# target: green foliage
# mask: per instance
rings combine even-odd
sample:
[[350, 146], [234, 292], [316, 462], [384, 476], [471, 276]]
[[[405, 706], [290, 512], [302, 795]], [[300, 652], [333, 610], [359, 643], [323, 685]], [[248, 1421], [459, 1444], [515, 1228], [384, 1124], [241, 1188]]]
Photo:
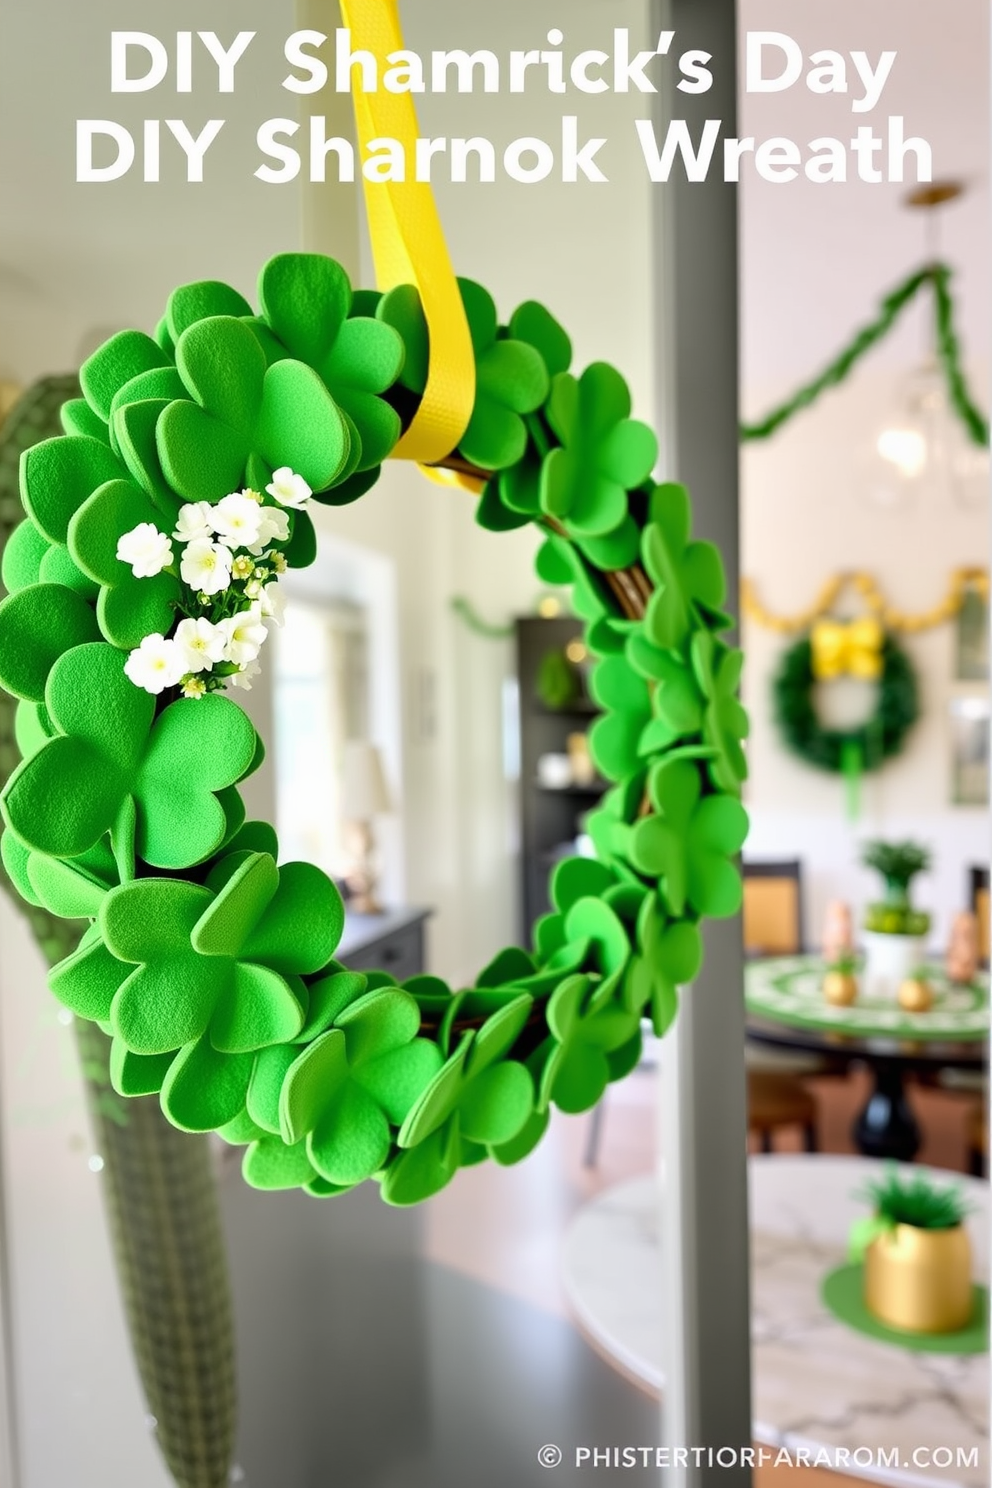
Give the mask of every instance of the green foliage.
[[872, 1203], [876, 1217], [890, 1225], [904, 1224], [923, 1229], [934, 1230], [953, 1228], [961, 1224], [970, 1209], [959, 1187], [940, 1187], [921, 1171], [905, 1177], [892, 1167], [881, 1178], [870, 1181], [859, 1196]]
[[898, 902], [905, 902], [908, 898], [910, 885], [914, 877], [929, 868], [931, 859], [930, 851], [926, 846], [912, 841], [894, 843], [876, 839], [863, 843], [860, 862], [880, 873], [885, 882], [887, 891]]

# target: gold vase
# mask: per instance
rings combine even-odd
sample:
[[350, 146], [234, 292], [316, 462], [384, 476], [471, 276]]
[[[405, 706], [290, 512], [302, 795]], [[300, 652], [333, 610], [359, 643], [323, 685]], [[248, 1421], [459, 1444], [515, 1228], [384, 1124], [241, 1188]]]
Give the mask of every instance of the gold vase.
[[955, 1331], [966, 1326], [972, 1315], [971, 1248], [965, 1227], [930, 1230], [898, 1223], [892, 1231], [876, 1238], [866, 1249], [864, 1269], [865, 1304], [868, 1310], [888, 1326], [908, 1331], [937, 1334]]

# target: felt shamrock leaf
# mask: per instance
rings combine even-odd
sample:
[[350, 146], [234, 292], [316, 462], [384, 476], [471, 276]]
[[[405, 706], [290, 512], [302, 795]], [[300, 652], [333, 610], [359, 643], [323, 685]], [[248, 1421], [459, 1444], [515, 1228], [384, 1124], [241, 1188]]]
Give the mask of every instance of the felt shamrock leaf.
[[[472, 280], [460, 278], [458, 284], [469, 328], [476, 368], [476, 388], [472, 416], [458, 447], [461, 454], [480, 469], [496, 471], [515, 464], [524, 454], [527, 444], [527, 428], [523, 416], [539, 408], [548, 394], [548, 372], [543, 358], [534, 345], [512, 335], [500, 335], [495, 302], [485, 289]], [[419, 297], [413, 286], [400, 286], [383, 297], [376, 314], [399, 331], [406, 347], [406, 359], [400, 381], [412, 391], [421, 394], [426, 386], [429, 357], [428, 332]], [[531, 333], [553, 340], [553, 335], [544, 324], [538, 330], [536, 319]]]
[[667, 921], [657, 893], [645, 894], [637, 920], [637, 938], [639, 953], [630, 961], [625, 979], [623, 1002], [631, 1011], [639, 1013], [650, 1002], [653, 1028], [656, 1035], [661, 1038], [671, 1024], [677, 1011], [677, 988], [691, 982], [701, 968], [703, 953], [702, 938], [697, 924], [690, 920]]
[[171, 369], [170, 358], [154, 339], [136, 330], [124, 330], [111, 337], [85, 360], [80, 369], [80, 383], [87, 402], [91, 408], [105, 423], [109, 421], [113, 402], [120, 389], [138, 377], [149, 372]]
[[38, 529], [50, 543], [66, 545], [69, 524], [74, 513], [97, 488], [107, 481], [126, 477], [127, 471], [111, 448], [100, 440], [83, 436], [58, 436], [31, 446], [21, 457], [20, 486], [23, 505]]
[[0, 798], [4, 821], [28, 848], [56, 857], [73, 858], [92, 848], [106, 832], [121, 828], [122, 813], [132, 800], [137, 809], [137, 851], [145, 861], [157, 867], [182, 868], [211, 856], [229, 834], [228, 818], [218, 794], [242, 778], [258, 761], [258, 735], [244, 713], [231, 701], [214, 693], [198, 700], [178, 700], [154, 718], [155, 699], [127, 681], [122, 654], [104, 643], [89, 643], [67, 652], [52, 666], [45, 692], [45, 706], [56, 733], [16, 769]]
[[269, 469], [290, 466], [316, 491], [328, 486], [347, 465], [351, 441], [347, 425], [317, 373], [302, 362], [286, 359], [268, 367], [260, 344], [246, 325], [233, 317], [210, 317], [188, 326], [176, 345], [176, 366], [193, 400], [177, 399], [166, 406], [156, 422], [156, 445], [163, 472], [174, 490], [187, 502], [203, 500], [214, 503], [244, 485], [251, 458]]
[[36, 583], [23, 588], [0, 603], [0, 685], [13, 696], [38, 702], [44, 699], [47, 679], [56, 660], [73, 647], [99, 640], [99, 629], [93, 609], [79, 593], [61, 584]]
[[404, 349], [400, 334], [380, 319], [352, 313], [352, 289], [347, 275], [339, 263], [321, 254], [283, 254], [275, 256], [263, 268], [259, 282], [259, 297], [268, 323], [291, 354], [317, 371], [348, 421], [353, 450], [341, 478], [355, 471], [365, 471], [381, 463], [400, 436], [400, 417], [382, 395], [395, 383], [403, 363]]
[[644, 749], [655, 750], [677, 738], [677, 732], [663, 720], [652, 720], [652, 698], [646, 680], [636, 672], [623, 655], [612, 655], [599, 662], [592, 673], [590, 687], [595, 700], [609, 711], [594, 722], [589, 732], [589, 747], [594, 761], [605, 778], [618, 781], [637, 771]]
[[710, 542], [690, 541], [691, 512], [688, 494], [683, 486], [667, 483], [655, 487], [650, 500], [649, 521], [643, 532], [642, 548], [645, 567], [656, 585], [644, 619], [644, 632], [650, 642], [663, 649], [680, 649], [688, 639], [691, 623], [691, 607], [694, 601], [705, 608], [720, 626], [727, 622], [718, 612], [725, 598], [725, 582], [719, 550]]
[[707, 630], [694, 633], [691, 649], [693, 668], [706, 701], [702, 724], [704, 739], [715, 753], [709, 767], [710, 778], [717, 787], [736, 795], [740, 793], [741, 782], [747, 777], [747, 765], [741, 743], [749, 731], [748, 716], [737, 696], [743, 662], [743, 651], [722, 647]]
[[128, 650], [138, 646], [146, 635], [168, 634], [175, 620], [175, 609], [182, 592], [178, 577], [164, 570], [150, 577], [135, 577], [130, 565], [117, 556], [120, 537], [147, 523], [161, 531], [167, 530], [163, 518], [149, 496], [131, 480], [113, 480], [102, 485], [79, 507], [68, 527], [68, 549], [80, 569], [100, 585], [97, 613], [103, 635], [115, 646]]
[[699, 770], [691, 760], [678, 759], [655, 766], [649, 778], [649, 790], [655, 813], [637, 822], [630, 834], [630, 862], [640, 872], [661, 880], [664, 897], [671, 915], [681, 917], [688, 905], [697, 914], [723, 918], [738, 912], [742, 898], [739, 872], [730, 860], [739, 850], [747, 833], [747, 816], [739, 801], [728, 795], [703, 796]]
[[[382, 1197], [389, 1203], [401, 1205], [420, 1201], [443, 1188], [466, 1158], [482, 1156], [486, 1146], [500, 1146], [517, 1136], [534, 1111], [535, 1092], [531, 1074], [521, 1062], [506, 1057], [527, 1021], [533, 1000], [525, 994], [504, 996], [502, 1003], [477, 1029], [464, 1032], [451, 1055], [413, 1105], [400, 1129], [398, 1140], [401, 1151], [390, 1164], [383, 1178]], [[486, 1008], [486, 994], [466, 993], [459, 1010], [469, 1021], [476, 1007]]]
[[568, 370], [571, 361], [572, 349], [571, 341], [564, 329], [550, 312], [539, 302], [532, 300], [523, 303], [514, 311], [510, 319], [508, 329], [511, 338], [532, 345], [540, 354], [550, 378]]
[[657, 440], [648, 426], [629, 418], [631, 405], [628, 387], [619, 373], [606, 363], [593, 363], [578, 378], [563, 372], [553, 379], [547, 410], [548, 421], [562, 444], [544, 459], [541, 481], [541, 509], [562, 521], [571, 535], [579, 537], [601, 537], [622, 526], [627, 515], [627, 491], [645, 482], [657, 457]]
[[566, 1113], [579, 1113], [596, 1104], [610, 1080], [636, 1063], [640, 1048], [639, 1013], [631, 1012], [612, 1000], [597, 1006], [595, 981], [588, 976], [576, 975], [564, 980], [549, 1000], [546, 1014], [552, 1042], [542, 1078], [538, 1107], [545, 1110], [551, 1100]]
[[238, 291], [221, 281], [199, 281], [175, 288], [168, 298], [165, 319], [170, 344], [174, 348], [185, 330], [200, 320], [218, 316], [235, 317], [251, 317], [253, 313], [251, 306]]
[[383, 1167], [392, 1145], [391, 1127], [400, 1126], [418, 1096], [438, 1069], [442, 1057], [435, 1043], [418, 1037], [421, 1014], [414, 997], [398, 988], [386, 987], [368, 992], [346, 1006], [330, 1026], [299, 1054], [287, 1071], [281, 1092], [279, 1111], [283, 1141], [292, 1146], [306, 1139], [307, 1159], [326, 1182], [342, 1187], [362, 1182]]
[[334, 950], [343, 922], [343, 910], [334, 884], [316, 867], [302, 862], [277, 866], [268, 853], [237, 853], [223, 859], [203, 886], [176, 879], [142, 878], [112, 890], [100, 905], [99, 924], [105, 945], [118, 960], [137, 967], [124, 976], [109, 1013], [117, 1037], [135, 1054], [159, 1054], [176, 1050], [208, 1034], [215, 1051], [237, 1055], [294, 1039], [303, 1028], [309, 996], [300, 977], [324, 967]]
[[28, 517], [15, 528], [3, 551], [0, 578], [10, 594], [37, 583], [59, 584], [72, 589], [88, 601], [95, 601], [100, 587], [78, 568], [66, 548], [49, 542], [39, 531], [32, 519]]
[[639, 627], [627, 635], [624, 653], [633, 669], [653, 684], [654, 713], [678, 736], [697, 732], [703, 727], [704, 697], [694, 669], [679, 652], [662, 649], [652, 643]]

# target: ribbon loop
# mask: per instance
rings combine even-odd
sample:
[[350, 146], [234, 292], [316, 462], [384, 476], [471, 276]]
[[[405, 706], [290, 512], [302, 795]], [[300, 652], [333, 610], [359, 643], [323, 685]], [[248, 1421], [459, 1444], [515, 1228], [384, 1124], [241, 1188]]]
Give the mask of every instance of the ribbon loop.
[[[411, 95], [383, 90], [380, 74], [378, 91], [365, 93], [359, 82], [352, 87], [360, 158], [372, 142], [383, 137], [397, 140], [403, 148], [406, 180], [374, 181], [362, 176], [378, 289], [385, 291], [405, 282], [417, 286], [428, 327], [430, 354], [426, 388], [415, 417], [391, 455], [429, 465], [440, 461], [456, 448], [469, 423], [475, 396], [475, 364], [468, 324], [430, 184], [408, 178], [415, 164], [418, 124]], [[395, 0], [341, 0], [342, 18], [351, 32], [353, 50], [366, 50], [375, 57], [381, 74], [389, 54], [402, 50], [403, 40]]]

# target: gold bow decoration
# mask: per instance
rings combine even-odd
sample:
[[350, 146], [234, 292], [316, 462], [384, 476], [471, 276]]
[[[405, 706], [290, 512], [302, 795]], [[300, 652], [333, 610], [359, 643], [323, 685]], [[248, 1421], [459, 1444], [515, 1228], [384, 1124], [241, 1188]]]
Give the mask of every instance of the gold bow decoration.
[[818, 680], [833, 680], [845, 674], [864, 680], [879, 680], [883, 669], [882, 650], [885, 632], [876, 617], [867, 616], [849, 622], [827, 619], [818, 620], [813, 626], [811, 634], [812, 662], [813, 675]]

